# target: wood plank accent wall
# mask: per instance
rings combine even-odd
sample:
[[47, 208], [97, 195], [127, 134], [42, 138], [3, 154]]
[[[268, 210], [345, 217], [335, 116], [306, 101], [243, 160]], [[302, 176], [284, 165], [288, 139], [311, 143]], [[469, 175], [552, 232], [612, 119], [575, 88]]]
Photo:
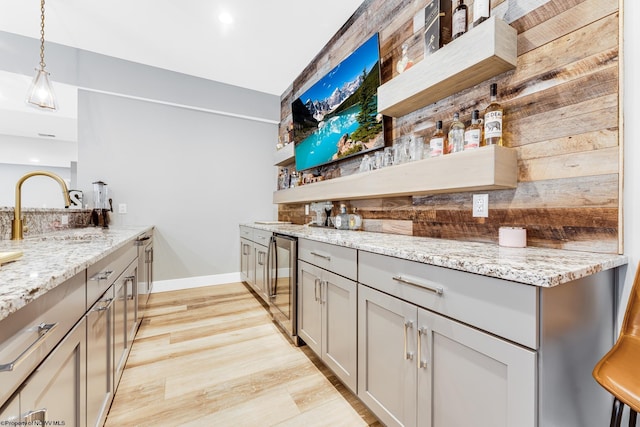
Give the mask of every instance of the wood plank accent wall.
[[[528, 245], [573, 250], [614, 253], [622, 252], [619, 191], [621, 178], [619, 112], [619, 0], [491, 0], [492, 14], [500, 17], [518, 30], [518, 62], [516, 70], [501, 75], [397, 119], [385, 118], [387, 145], [410, 133], [429, 138], [440, 119], [447, 128], [456, 110], [468, 124], [473, 109], [483, 110], [489, 102], [489, 83], [498, 82], [499, 99], [505, 110], [504, 137], [507, 145], [517, 150], [519, 174], [517, 189], [489, 191], [489, 218], [472, 218], [472, 193], [466, 193], [351, 201], [333, 201], [336, 208], [339, 202], [346, 202], [380, 230], [385, 221], [396, 224], [411, 222], [412, 227], [403, 226], [401, 233], [411, 229], [414, 235], [472, 241], [497, 242], [499, 226], [525, 226], [528, 232]], [[292, 121], [290, 103], [376, 31], [380, 34], [383, 83], [396, 76], [395, 65], [401, 54], [401, 45], [406, 42], [410, 44], [409, 55], [417, 61], [423, 58], [422, 31], [413, 33], [413, 17], [426, 5], [427, 1], [401, 0], [367, 0], [354, 14], [281, 97], [281, 134]], [[360, 157], [320, 168], [319, 172], [327, 179], [357, 173]], [[304, 215], [304, 204], [279, 205], [279, 219], [301, 224], [311, 220]], [[472, 11], [472, 1], [467, 0], [468, 10]]]

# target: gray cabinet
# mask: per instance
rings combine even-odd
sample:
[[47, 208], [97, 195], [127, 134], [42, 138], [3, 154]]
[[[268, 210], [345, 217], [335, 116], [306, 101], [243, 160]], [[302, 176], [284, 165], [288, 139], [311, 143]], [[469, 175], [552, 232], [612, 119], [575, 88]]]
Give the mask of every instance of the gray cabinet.
[[303, 261], [299, 261], [298, 268], [298, 334], [335, 374], [346, 385], [355, 393], [357, 389], [357, 284], [353, 281]]
[[253, 242], [244, 238], [240, 238], [240, 257], [241, 277], [242, 281], [253, 284], [255, 280], [255, 263], [253, 247]]
[[385, 424], [401, 426], [484, 426], [488, 427], [509, 426], [535, 426], [536, 394], [536, 358], [534, 352], [421, 308], [415, 305], [362, 285], [358, 285], [359, 349], [358, 395]]
[[269, 302], [268, 278], [268, 270], [267, 257], [268, 247], [254, 242], [254, 248], [253, 246], [255, 264], [254, 269], [254, 280], [253, 287], [256, 292], [265, 302]]
[[112, 285], [100, 300], [95, 303], [86, 314], [87, 324], [87, 425], [103, 425], [114, 394], [113, 367], [113, 323], [114, 291]]
[[86, 322], [84, 317], [69, 333], [28, 379], [19, 394], [20, 404], [20, 413], [23, 421], [31, 422], [35, 425], [49, 425], [86, 426], [86, 330]]
[[4, 406], [0, 408], [0, 425], [19, 425], [20, 419], [20, 415], [19, 394], [15, 394]]

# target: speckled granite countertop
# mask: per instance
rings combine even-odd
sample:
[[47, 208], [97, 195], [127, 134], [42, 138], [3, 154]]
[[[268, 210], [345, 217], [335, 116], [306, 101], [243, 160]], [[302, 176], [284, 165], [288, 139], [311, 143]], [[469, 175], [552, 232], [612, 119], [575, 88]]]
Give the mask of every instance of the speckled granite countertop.
[[248, 223], [242, 225], [332, 244], [338, 245], [423, 263], [541, 287], [551, 287], [594, 274], [598, 272], [627, 264], [628, 258], [622, 255], [593, 253], [531, 247], [523, 248], [505, 248], [494, 244], [469, 242], [358, 231], [352, 231], [287, 224], [271, 225]]
[[20, 241], [0, 240], [0, 252], [23, 251], [23, 256], [16, 261], [0, 266], [0, 321], [22, 307], [104, 257], [112, 253], [152, 227], [140, 226], [138, 227], [113, 227], [106, 229], [92, 227], [54, 232]]

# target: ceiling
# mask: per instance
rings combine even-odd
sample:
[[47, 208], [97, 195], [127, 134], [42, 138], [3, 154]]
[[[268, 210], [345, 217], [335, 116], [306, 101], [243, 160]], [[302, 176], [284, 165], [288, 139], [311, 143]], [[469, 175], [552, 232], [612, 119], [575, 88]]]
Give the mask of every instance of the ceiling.
[[[49, 0], [45, 6], [45, 40], [127, 60], [277, 95], [281, 95], [306, 66], [357, 9], [363, 0], [193, 0], [179, 1], [157, 0]], [[39, 39], [40, 0], [3, 0], [0, 4], [0, 30]], [[232, 18], [232, 23], [222, 23], [218, 17], [223, 13], [228, 13]], [[34, 64], [38, 63], [38, 52], [34, 52]], [[55, 70], [49, 70], [52, 76], [55, 82]]]
[[[363, 0], [187, 0], [183, 1], [153, 0], [48, 0], [45, 5], [45, 37], [47, 41], [220, 82], [280, 96], [359, 7]], [[53, 113], [26, 107], [23, 102], [31, 77], [0, 71], [0, 147], [5, 163], [34, 164], [60, 166], [77, 159], [73, 157], [77, 150], [67, 144], [77, 142], [77, 88], [55, 81], [55, 69], [48, 69], [58, 100], [59, 110]], [[0, 5], [0, 30], [34, 38], [40, 38], [40, 0], [1, 0]], [[231, 15], [232, 23], [220, 22], [222, 12]], [[38, 52], [34, 51], [34, 68], [38, 62]], [[60, 153], [70, 153], [61, 159]]]

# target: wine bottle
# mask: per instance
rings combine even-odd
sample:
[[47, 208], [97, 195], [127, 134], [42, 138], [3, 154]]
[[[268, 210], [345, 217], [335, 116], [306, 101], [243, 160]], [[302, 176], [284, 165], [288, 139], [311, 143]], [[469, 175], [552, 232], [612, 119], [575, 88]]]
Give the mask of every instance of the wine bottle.
[[455, 153], [463, 151], [464, 147], [464, 141], [465, 127], [463, 123], [459, 120], [459, 113], [454, 113], [453, 121], [450, 126], [448, 134], [448, 148], [447, 153]]
[[467, 7], [464, 3], [464, 0], [459, 0], [458, 4], [454, 10], [452, 17], [452, 39], [455, 39], [463, 34], [467, 31]]
[[442, 129], [442, 121], [436, 121], [436, 129], [433, 135], [430, 140], [429, 147], [429, 153], [430, 157], [436, 157], [442, 155], [444, 151], [445, 135]]
[[489, 6], [490, 0], [474, 0], [473, 7], [473, 27], [475, 27], [489, 18], [490, 14], [490, 10]]
[[484, 114], [484, 137], [485, 145], [496, 145], [503, 146], [503, 108], [497, 101], [497, 84], [493, 83], [490, 87], [490, 103], [486, 108]]
[[483, 143], [482, 136], [482, 126], [481, 121], [479, 118], [479, 110], [474, 110], [472, 114], [472, 120], [470, 125], [465, 132], [464, 137], [464, 150], [468, 150], [480, 147]]

